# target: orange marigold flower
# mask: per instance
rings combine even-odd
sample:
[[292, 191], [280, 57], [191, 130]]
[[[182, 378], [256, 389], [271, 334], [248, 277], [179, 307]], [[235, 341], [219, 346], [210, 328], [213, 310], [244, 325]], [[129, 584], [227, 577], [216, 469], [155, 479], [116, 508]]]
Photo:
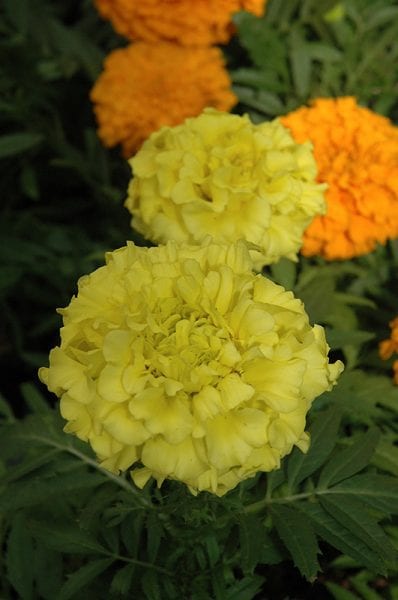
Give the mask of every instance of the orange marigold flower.
[[338, 99], [325, 98], [315, 100], [310, 107], [303, 107], [281, 118], [282, 123], [290, 128], [295, 139], [301, 143], [310, 139], [314, 145], [314, 153], [318, 166], [318, 180], [329, 184], [326, 196], [328, 208], [325, 216], [316, 217], [306, 231], [302, 251], [305, 256], [320, 255], [330, 260], [352, 258], [372, 251], [378, 243], [384, 244], [389, 239], [398, 237], [398, 129], [386, 118], [358, 105], [353, 97], [343, 97]]
[[98, 134], [105, 146], [112, 147], [120, 142], [125, 157], [131, 156], [151, 133], [164, 125], [173, 126], [183, 122], [186, 118], [200, 114], [204, 108], [209, 106], [227, 111], [238, 101], [230, 88], [231, 83], [225, 67], [221, 51], [217, 48], [186, 48], [167, 42], [153, 44], [139, 42], [111, 52], [105, 60], [104, 70], [91, 91], [91, 97], [99, 126]]
[[[384, 360], [388, 360], [394, 353], [398, 353], [398, 316], [388, 323], [391, 330], [390, 337], [384, 340], [379, 343], [379, 354], [380, 358]], [[394, 374], [393, 378], [394, 382], [398, 385], [398, 359], [394, 361], [392, 366]]]
[[265, 0], [117, 0], [95, 0], [95, 4], [98, 10], [103, 17], [110, 20], [117, 32], [132, 40], [143, 40], [152, 42], [162, 40], [166, 40], [185, 45], [208, 45], [227, 42], [234, 33], [234, 28], [231, 22], [232, 15], [240, 10], [244, 10], [260, 16], [264, 13]]

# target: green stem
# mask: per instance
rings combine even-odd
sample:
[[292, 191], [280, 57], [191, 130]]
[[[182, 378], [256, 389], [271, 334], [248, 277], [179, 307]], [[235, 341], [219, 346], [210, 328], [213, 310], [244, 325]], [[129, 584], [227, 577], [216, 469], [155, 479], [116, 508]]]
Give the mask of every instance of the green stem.
[[144, 567], [145, 568], [149, 568], [170, 576], [173, 576], [173, 573], [164, 568], [158, 566], [152, 563], [150, 563], [136, 559], [130, 558], [124, 556], [113, 554], [109, 554], [110, 557], [114, 558], [114, 559]]

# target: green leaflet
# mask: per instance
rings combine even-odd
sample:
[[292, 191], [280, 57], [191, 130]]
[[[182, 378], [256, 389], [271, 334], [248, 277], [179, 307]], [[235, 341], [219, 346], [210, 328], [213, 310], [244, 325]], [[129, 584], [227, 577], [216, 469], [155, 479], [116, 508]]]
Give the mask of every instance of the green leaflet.
[[79, 592], [88, 584], [104, 571], [114, 562], [114, 558], [109, 558], [105, 559], [102, 559], [91, 561], [70, 575], [57, 596], [57, 600], [70, 600], [75, 594]]
[[43, 136], [36, 133], [29, 133], [21, 132], [12, 134], [6, 135], [0, 137], [0, 159], [7, 158], [27, 151], [39, 145], [43, 140]]
[[367, 465], [375, 450], [375, 448], [380, 438], [380, 432], [376, 429], [370, 429], [366, 434], [360, 435], [358, 440], [354, 442], [351, 446], [333, 456], [324, 466], [320, 474], [317, 489], [324, 489], [355, 474]]
[[266, 565], [276, 564], [282, 561], [284, 557], [278, 546], [271, 537], [261, 519], [255, 515], [248, 514], [241, 517], [239, 523], [239, 544], [241, 555], [241, 567], [244, 573], [252, 575], [257, 564], [268, 564]]
[[32, 559], [34, 552], [33, 540], [28, 528], [25, 514], [17, 513], [13, 520], [7, 543], [6, 565], [8, 578], [22, 600], [33, 600], [34, 596], [33, 590], [34, 574], [34, 565]]
[[306, 478], [317, 470], [325, 461], [330, 454], [336, 442], [341, 416], [340, 411], [335, 407], [332, 408], [319, 414], [310, 429], [311, 444], [308, 453], [304, 454], [296, 448], [289, 458], [287, 464], [287, 477], [289, 486], [292, 490]]
[[338, 494], [351, 495], [379, 511], [389, 514], [398, 514], [398, 478], [389, 476], [371, 473], [367, 473], [354, 476], [336, 485], [329, 490], [329, 493]]
[[228, 588], [226, 596], [219, 600], [224, 600], [224, 598], [228, 598], [228, 600], [252, 600], [255, 596], [262, 588], [265, 578], [259, 575], [254, 575], [250, 577], [246, 577], [241, 580], [237, 582], [232, 586]]
[[131, 587], [132, 582], [134, 574], [135, 566], [134, 564], [127, 564], [117, 571], [112, 580], [110, 589], [113, 594], [123, 596], [127, 596]]
[[295, 564], [298, 568], [303, 576], [310, 580], [314, 580], [320, 568], [317, 557], [319, 550], [317, 540], [313, 528], [309, 519], [302, 513], [293, 508], [276, 504], [271, 506], [271, 513], [275, 526], [280, 537], [286, 547], [289, 551]]
[[384, 532], [375, 519], [371, 516], [367, 507], [359, 500], [354, 497], [346, 496], [342, 496], [336, 497], [331, 495], [329, 496], [320, 496], [320, 501], [323, 508], [334, 518], [352, 533], [364, 542], [368, 546], [378, 553], [380, 559], [385, 565], [385, 569], [392, 568], [396, 563], [396, 553], [393, 546]]
[[35, 538], [38, 538], [42, 544], [53, 550], [63, 553], [80, 554], [108, 554], [108, 552], [95, 538], [86, 531], [82, 530], [77, 527], [73, 527], [70, 523], [63, 524], [59, 523], [51, 523], [51, 525], [41, 522], [32, 520], [29, 524], [29, 528]]
[[301, 502], [298, 507], [311, 521], [316, 532], [319, 536], [340, 551], [347, 554], [357, 560], [361, 564], [379, 573], [384, 574], [386, 570], [384, 561], [380, 559], [379, 554], [366, 544], [352, 532], [335, 519], [327, 512], [323, 508], [319, 503]]

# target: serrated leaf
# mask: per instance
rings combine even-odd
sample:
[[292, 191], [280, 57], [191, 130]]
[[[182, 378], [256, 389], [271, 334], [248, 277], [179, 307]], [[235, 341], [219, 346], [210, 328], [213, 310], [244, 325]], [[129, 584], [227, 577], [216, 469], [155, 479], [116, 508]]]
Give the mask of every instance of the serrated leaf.
[[356, 474], [368, 464], [375, 450], [377, 444], [380, 438], [380, 433], [377, 428], [370, 429], [349, 447], [341, 451], [331, 458], [324, 466], [320, 475], [317, 487], [319, 489], [324, 489], [349, 477]]
[[360, 539], [370, 548], [378, 553], [380, 560], [384, 565], [385, 572], [395, 564], [396, 560], [396, 553], [387, 536], [374, 518], [369, 513], [367, 508], [360, 500], [348, 495], [340, 495], [337, 497], [330, 495], [328, 496], [320, 496], [320, 501], [323, 508], [335, 519], [354, 535]]
[[128, 564], [118, 570], [112, 580], [110, 589], [113, 594], [118, 595], [126, 596], [130, 590], [135, 569], [135, 565], [131, 564]]
[[68, 579], [61, 589], [57, 597], [57, 600], [69, 600], [76, 594], [82, 591], [82, 589], [110, 566], [114, 562], [114, 558], [108, 558], [106, 559], [101, 559], [92, 561], [82, 567], [75, 572], [68, 576]]
[[20, 132], [22, 133], [17, 133], [0, 136], [0, 159], [7, 158], [27, 151], [39, 145], [43, 141], [43, 136], [39, 134]]
[[252, 574], [258, 562], [259, 550], [261, 536], [260, 532], [263, 526], [260, 520], [255, 516], [249, 515], [245, 515], [240, 519], [239, 526], [239, 542], [241, 556], [242, 568], [243, 572]]
[[309, 580], [314, 580], [320, 568], [317, 557], [319, 550], [315, 534], [310, 521], [303, 514], [292, 508], [274, 503], [271, 507], [271, 512], [272, 518], [279, 536], [286, 547], [289, 551], [295, 564], [303, 576]]
[[32, 557], [34, 553], [34, 549], [32, 539], [27, 526], [26, 520], [24, 515], [20, 513], [16, 515], [13, 520], [11, 529], [7, 543], [6, 560], [5, 558], [8, 579], [17, 592], [22, 600], [33, 600], [33, 589], [34, 575]]
[[323, 540], [327, 542], [335, 548], [357, 560], [360, 564], [368, 567], [372, 570], [380, 573], [384, 572], [384, 564], [380, 559], [379, 555], [365, 544], [354, 534], [347, 529], [327, 512], [323, 508], [319, 503], [301, 502], [296, 506], [300, 511], [304, 512], [311, 521], [316, 532]]
[[82, 554], [107, 554], [106, 549], [92, 536], [87, 532], [67, 524], [59, 524], [51, 523], [51, 525], [38, 521], [30, 521], [29, 528], [33, 535], [42, 541], [43, 544], [52, 549], [63, 553]]
[[335, 445], [341, 417], [341, 411], [335, 407], [318, 414], [316, 419], [310, 428], [310, 436], [311, 442], [307, 455], [296, 449], [294, 450], [287, 461], [287, 474], [289, 487], [293, 489], [314, 472], [325, 462]]
[[253, 575], [249, 577], [245, 577], [241, 580], [232, 586], [228, 588], [227, 593], [224, 597], [229, 599], [227, 600], [252, 600], [258, 592], [262, 589], [265, 578], [261, 576], [257, 575]]
[[398, 479], [391, 476], [369, 473], [354, 476], [341, 482], [329, 490], [329, 493], [338, 494], [350, 494], [376, 509], [389, 514], [398, 514]]
[[13, 510], [48, 502], [51, 497], [59, 497], [72, 492], [97, 486], [104, 482], [104, 477], [100, 474], [84, 472], [82, 473], [66, 473], [61, 476], [55, 476], [40, 480], [36, 479], [30, 479], [27, 481], [20, 481], [9, 486], [0, 497], [0, 510]]

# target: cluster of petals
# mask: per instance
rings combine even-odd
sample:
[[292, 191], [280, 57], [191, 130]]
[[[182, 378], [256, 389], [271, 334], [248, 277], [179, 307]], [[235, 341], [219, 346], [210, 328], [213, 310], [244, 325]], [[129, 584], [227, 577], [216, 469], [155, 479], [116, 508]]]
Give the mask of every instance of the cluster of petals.
[[181, 123], [185, 118], [199, 114], [207, 105], [223, 110], [228, 110], [238, 101], [231, 90], [231, 82], [225, 67], [221, 51], [215, 47], [183, 47], [167, 42], [152, 44], [139, 42], [111, 52], [106, 59], [103, 70], [90, 93], [98, 125], [98, 135], [105, 146], [111, 147], [121, 143], [124, 157], [130, 157], [152, 132], [166, 125], [172, 126]]
[[167, 478], [184, 482], [194, 494], [202, 490], [222, 495], [259, 471], [270, 471], [279, 467], [281, 458], [297, 446], [305, 451], [309, 445], [305, 429], [306, 415], [314, 398], [332, 387], [342, 368], [341, 363], [329, 364], [323, 327], [310, 325], [302, 303], [280, 286], [253, 272], [249, 254], [244, 242], [226, 245], [215, 243], [210, 238], [200, 246], [180, 245], [171, 242], [164, 247], [140, 248], [131, 243], [109, 254], [105, 265], [79, 281], [78, 293], [62, 312], [61, 345], [51, 351], [49, 368], [42, 368], [38, 376], [59, 397], [61, 413], [68, 422], [65, 430], [90, 443], [104, 468], [117, 472], [133, 467], [132, 478], [140, 488], [153, 476], [159, 485]]
[[132, 226], [150, 240], [162, 243], [172, 240], [199, 243], [208, 235], [223, 242], [233, 242], [241, 238], [253, 244], [257, 268], [285, 257], [295, 260], [302, 243], [303, 232], [315, 215], [325, 212], [324, 187], [316, 182], [316, 165], [310, 144], [297, 144], [287, 129], [277, 120], [254, 125], [247, 116], [234, 115], [207, 108], [201, 115], [173, 128], [166, 127], [151, 135], [136, 155], [130, 161], [134, 175], [130, 183], [126, 205], [133, 216]]
[[[395, 317], [389, 324], [391, 330], [390, 337], [380, 342], [379, 347], [379, 353], [380, 357], [384, 360], [390, 359], [393, 354], [398, 354], [398, 317]], [[394, 381], [398, 386], [398, 359], [394, 360], [392, 365], [394, 373]]]
[[231, 19], [234, 13], [244, 10], [260, 16], [264, 13], [265, 0], [96, 0], [95, 5], [102, 16], [111, 21], [116, 31], [131, 40], [141, 40], [152, 42], [163, 40], [189, 46], [198, 45], [208, 45], [228, 42], [234, 31]]
[[320, 255], [329, 260], [352, 258], [372, 251], [378, 243], [383, 244], [388, 240], [398, 237], [398, 129], [386, 118], [358, 105], [353, 97], [323, 98], [315, 100], [310, 107], [302, 107], [280, 119], [288, 127], [298, 142], [309, 140], [314, 144], [314, 153], [319, 169], [319, 181], [328, 183], [326, 216], [317, 217], [306, 230], [302, 252], [305, 256]]

